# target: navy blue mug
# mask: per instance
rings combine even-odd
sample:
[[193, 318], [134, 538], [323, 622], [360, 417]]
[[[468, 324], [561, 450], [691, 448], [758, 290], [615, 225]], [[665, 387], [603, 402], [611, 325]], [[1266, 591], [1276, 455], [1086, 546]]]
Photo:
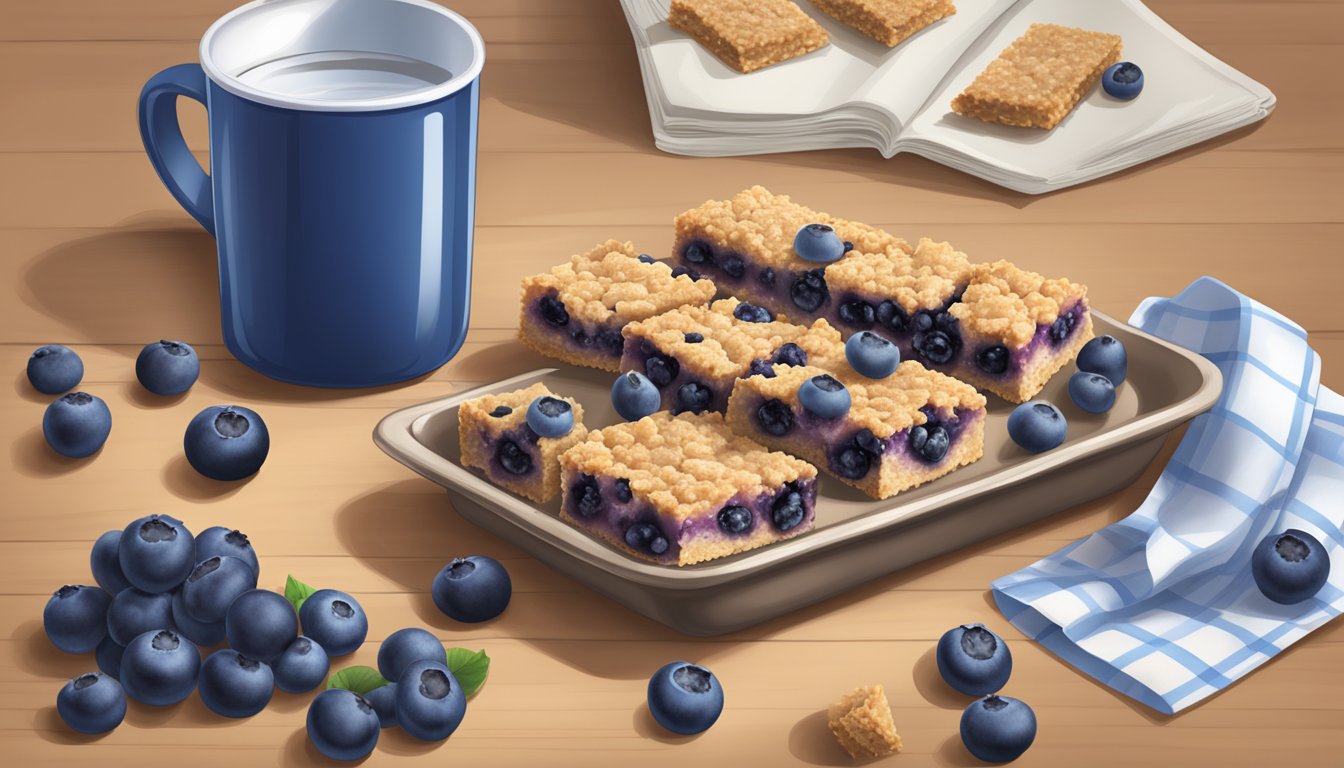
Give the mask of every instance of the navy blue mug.
[[[172, 195], [217, 241], [223, 337], [230, 351], [246, 365], [281, 381], [313, 386], [358, 387], [405, 381], [440, 367], [460, 349], [468, 326], [473, 233], [479, 82], [485, 48], [478, 32], [460, 16], [426, 0], [258, 0], [223, 16], [208, 29], [200, 44], [200, 63], [172, 66], [149, 79], [139, 98], [139, 118], [143, 144], [156, 171]], [[177, 98], [185, 96], [206, 105], [210, 139], [208, 175], [186, 148], [176, 113]]]

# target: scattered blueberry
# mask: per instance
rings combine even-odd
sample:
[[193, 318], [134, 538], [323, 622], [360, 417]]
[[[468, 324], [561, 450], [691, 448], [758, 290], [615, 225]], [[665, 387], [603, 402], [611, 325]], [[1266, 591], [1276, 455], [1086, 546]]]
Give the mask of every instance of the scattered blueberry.
[[531, 455], [524, 450], [514, 441], [506, 439], [499, 442], [496, 451], [496, 457], [500, 465], [508, 472], [515, 475], [527, 474], [532, 468], [533, 464]]
[[106, 531], [96, 540], [91, 550], [90, 560], [91, 572], [99, 586], [110, 595], [114, 596], [131, 585], [121, 570], [118, 554], [122, 530]]
[[510, 601], [512, 590], [511, 580], [505, 568], [495, 559], [487, 556], [475, 555], [465, 558], [457, 558], [445, 566], [434, 578], [431, 585], [431, 595], [436, 606], [447, 616], [461, 622], [481, 622], [495, 618], [503, 612]]
[[922, 425], [911, 427], [908, 438], [908, 445], [914, 453], [925, 461], [931, 463], [936, 463], [945, 458], [950, 447], [951, 437], [946, 428], [932, 420]]
[[290, 693], [301, 693], [309, 691], [321, 684], [326, 678], [330, 668], [329, 656], [320, 644], [305, 636], [299, 636], [292, 641], [282, 654], [270, 664], [276, 686], [283, 691]]
[[160, 629], [147, 631], [133, 639], [127, 646], [122, 659], [120, 683], [129, 697], [139, 702], [153, 706], [167, 706], [186, 699], [196, 687], [201, 663], [200, 655], [196, 646], [172, 630]]
[[374, 709], [378, 716], [381, 728], [388, 728], [398, 725], [395, 700], [397, 687], [397, 683], [391, 682], [374, 689], [364, 694], [364, 698]]
[[57, 590], [49, 600], [43, 610], [43, 626], [48, 639], [60, 650], [70, 653], [87, 653], [96, 649], [108, 632], [108, 611], [113, 599], [101, 588], [88, 586], [66, 585]]
[[225, 622], [221, 620], [217, 622], [203, 622], [194, 618], [186, 608], [183, 599], [183, 591], [180, 589], [172, 594], [171, 605], [172, 628], [188, 640], [200, 647], [207, 647], [217, 645], [225, 640]]
[[808, 359], [807, 353], [798, 345], [794, 343], [785, 343], [776, 350], [773, 356], [773, 362], [796, 367], [807, 365]]
[[774, 320], [774, 316], [769, 309], [746, 302], [740, 302], [733, 310], [734, 317], [745, 322], [758, 323], [767, 323]]
[[612, 386], [611, 397], [613, 406], [620, 416], [628, 421], [635, 421], [659, 410], [661, 406], [661, 396], [654, 384], [640, 372], [630, 371], [619, 375]]
[[319, 643], [329, 656], [343, 656], [354, 652], [367, 639], [368, 619], [360, 604], [349, 594], [331, 589], [322, 589], [312, 594], [303, 602], [299, 611], [299, 618], [304, 634]]
[[824, 419], [840, 418], [847, 413], [851, 405], [851, 397], [846, 387], [832, 376], [825, 374], [821, 374], [805, 380], [799, 388], [798, 397], [800, 402], [807, 410]]
[[685, 735], [700, 733], [712, 726], [721, 714], [724, 703], [724, 695], [718, 679], [706, 668], [683, 661], [676, 661], [659, 668], [650, 679], [647, 694], [647, 702], [651, 714], [662, 727], [674, 733]]
[[298, 635], [298, 619], [291, 603], [284, 597], [274, 592], [255, 588], [239, 596], [231, 604], [225, 616], [226, 639], [230, 647], [244, 655], [262, 661], [269, 662], [280, 656]]
[[890, 330], [897, 332], [905, 330], [910, 320], [902, 307], [891, 300], [885, 300], [877, 306], [875, 313], [877, 321]]
[[321, 692], [312, 700], [307, 715], [306, 726], [309, 739], [317, 750], [327, 757], [335, 760], [350, 761], [358, 760], [370, 754], [376, 745], [380, 732], [380, 722], [374, 708], [362, 697], [349, 690], [333, 688]]
[[702, 264], [712, 260], [712, 252], [709, 246], [703, 243], [695, 242], [687, 246], [684, 252], [684, 260], [693, 264]]
[[622, 503], [628, 503], [634, 498], [629, 479], [621, 478], [616, 480], [613, 485], [615, 495], [618, 501]]
[[1001, 690], [1008, 680], [1012, 669], [1012, 658], [1008, 647], [1000, 637], [980, 624], [958, 626], [944, 633], [937, 644], [936, 659], [940, 674], [946, 683], [954, 689], [966, 695], [981, 696]]
[[1077, 319], [1074, 309], [1069, 312], [1059, 315], [1055, 321], [1051, 324], [1049, 331], [1049, 338], [1056, 345], [1060, 344], [1069, 336], [1072, 331]]
[[741, 257], [734, 254], [729, 254], [720, 261], [720, 265], [723, 271], [730, 277], [737, 279], [742, 277], [745, 272], [745, 265]]
[[118, 544], [118, 561], [123, 573], [131, 584], [141, 590], [152, 593], [165, 593], [177, 588], [190, 574], [196, 561], [194, 538], [189, 530], [180, 521], [165, 515], [151, 515], [134, 520], [123, 531]]
[[138, 355], [135, 367], [137, 377], [142, 385], [151, 393], [162, 396], [177, 395], [187, 391], [197, 380], [200, 370], [199, 359], [194, 349], [188, 344], [178, 341], [161, 340], [145, 346]]
[[802, 522], [806, 514], [806, 509], [803, 497], [794, 485], [790, 484], [773, 503], [771, 513], [772, 521], [778, 531], [782, 532], [790, 530]]
[[542, 396], [533, 400], [526, 413], [526, 420], [529, 427], [540, 436], [546, 438], [558, 438], [568, 434], [573, 429], [574, 423], [573, 409], [567, 401], [551, 396]]
[[1288, 605], [1299, 603], [1316, 595], [1325, 583], [1330, 572], [1330, 561], [1328, 553], [1317, 538], [1301, 530], [1287, 529], [1282, 533], [1266, 536], [1253, 552], [1251, 564], [1252, 574], [1259, 589], [1268, 598], [1277, 603]]
[[1103, 375], [1078, 370], [1071, 377], [1068, 383], [1068, 392], [1073, 402], [1083, 411], [1094, 414], [1105, 413], [1113, 407], [1116, 399], [1116, 391], [1111, 381]]
[[1033, 453], [1040, 453], [1057, 447], [1064, 441], [1067, 431], [1067, 421], [1062, 412], [1054, 405], [1043, 401], [1034, 401], [1018, 405], [1010, 415], [1008, 421], [1009, 436], [1021, 447]]
[[710, 407], [713, 394], [709, 387], [699, 382], [689, 382], [679, 387], [677, 395], [674, 413], [689, 412], [698, 415]]
[[645, 363], [645, 371], [648, 378], [660, 389], [667, 386], [676, 378], [680, 371], [679, 361], [669, 356], [656, 354], [649, 357]]
[[237, 558], [248, 564], [259, 575], [259, 563], [255, 550], [252, 546], [247, 535], [238, 530], [219, 526], [213, 526], [202, 531], [195, 536], [195, 562], [200, 562], [215, 556], [225, 556]]
[[1010, 762], [1022, 755], [1033, 743], [1037, 729], [1036, 718], [1031, 708], [1017, 699], [995, 695], [989, 695], [970, 704], [963, 713], [960, 723], [960, 731], [963, 742], [970, 753], [980, 760], [995, 763]]
[[794, 241], [794, 250], [799, 257], [807, 261], [825, 263], [836, 261], [846, 252], [846, 248], [832, 227], [826, 224], [812, 223], [804, 226], [796, 233]]
[[201, 411], [189, 424], [184, 435], [184, 448], [187, 460], [196, 471], [209, 478], [224, 481], [238, 480], [256, 473], [260, 469], [268, 454], [270, 441], [266, 425], [256, 412], [242, 406], [213, 406]]
[[107, 610], [105, 620], [107, 632], [115, 642], [127, 647], [138, 636], [151, 630], [177, 628], [172, 613], [172, 595], [168, 593], [150, 593], [134, 588], [128, 588], [113, 598]]
[[441, 641], [436, 636], [421, 628], [404, 628], [393, 633], [381, 643], [377, 656], [377, 667], [383, 677], [391, 681], [399, 680], [406, 670], [414, 664], [421, 661], [445, 662], [446, 658], [446, 651]]
[[1080, 351], [1077, 360], [1078, 370], [1099, 374], [1110, 380], [1113, 385], [1117, 387], [1123, 383], [1127, 375], [1127, 354], [1123, 343], [1118, 339], [1109, 335], [1102, 335], [1087, 342]]
[[93, 454], [103, 446], [111, 430], [111, 414], [105, 402], [98, 397], [82, 392], [72, 392], [55, 399], [46, 409], [43, 419], [43, 433], [48, 444], [58, 453], [71, 458], [81, 458]]
[[506, 405], [499, 405], [489, 413], [490, 417], [499, 418], [509, 415], [513, 412], [512, 408]]
[[1002, 345], [993, 345], [979, 351], [976, 356], [977, 366], [986, 373], [994, 375], [1003, 373], [1009, 368], [1010, 356], [1006, 347]]
[[587, 475], [582, 475], [571, 488], [570, 493], [573, 508], [579, 517], [586, 518], [594, 516], [601, 510], [602, 504], [601, 492], [594, 477]]
[[665, 554], [669, 547], [669, 542], [657, 525], [647, 522], [634, 522], [626, 530], [624, 534], [624, 540], [631, 548], [657, 555]]
[[271, 668], [265, 663], [248, 658], [231, 649], [222, 649], [211, 654], [201, 665], [198, 687], [202, 701], [212, 712], [229, 718], [245, 718], [257, 714], [269, 703], [274, 691], [274, 677]]
[[411, 736], [424, 741], [439, 741], [448, 737], [456, 730], [465, 715], [467, 703], [462, 688], [443, 661], [419, 661], [409, 666], [398, 680], [394, 695], [397, 723]]
[[761, 428], [768, 433], [777, 437], [787, 434], [793, 426], [793, 415], [791, 407], [778, 399], [769, 399], [757, 408], [757, 421]]
[[126, 696], [119, 682], [108, 675], [97, 673], [86, 673], [71, 680], [63, 686], [57, 697], [57, 710], [60, 717], [72, 729], [83, 734], [98, 734], [113, 730], [123, 721], [127, 708]]
[[881, 379], [891, 375], [900, 363], [900, 350], [895, 344], [879, 335], [868, 331], [862, 331], [851, 336], [845, 344], [846, 359], [855, 371], [868, 378]]
[[244, 561], [228, 556], [214, 556], [197, 564], [181, 587], [184, 607], [196, 620], [210, 624], [222, 621], [230, 603], [239, 595], [257, 587], [257, 573]]
[[753, 518], [750, 510], [740, 505], [730, 505], [722, 508], [717, 514], [716, 518], [719, 528], [728, 534], [738, 534], [747, 531], [751, 526]]
[[639, 254], [638, 261], [649, 264], [657, 263], [655, 259], [651, 255], [647, 254]]
[[554, 296], [549, 295], [541, 298], [538, 305], [540, 314], [545, 321], [556, 327], [562, 327], [568, 325], [570, 317], [562, 301]]
[[689, 332], [684, 334], [684, 339], [685, 343], [703, 343], [704, 337], [701, 333], [695, 332]]
[[790, 295], [794, 305], [807, 312], [816, 312], [829, 298], [829, 291], [825, 280], [823, 268], [798, 273], [790, 289]]
[[98, 645], [95, 652], [95, 657], [98, 668], [106, 675], [113, 678], [120, 678], [121, 661], [125, 651], [125, 647], [117, 643], [108, 634]]
[[872, 325], [876, 317], [876, 313], [872, 304], [861, 300], [854, 300], [840, 304], [838, 311], [839, 319], [849, 325], [865, 327]]
[[38, 391], [44, 394], [58, 394], [74, 389], [81, 382], [84, 371], [82, 360], [74, 351], [62, 345], [46, 345], [34, 350], [27, 363], [27, 376], [32, 386]]
[[1131, 62], [1121, 62], [1111, 66], [1104, 71], [1102, 78], [1103, 88], [1107, 94], [1115, 98], [1128, 101], [1137, 97], [1142, 90], [1144, 82], [1144, 77], [1141, 68]]

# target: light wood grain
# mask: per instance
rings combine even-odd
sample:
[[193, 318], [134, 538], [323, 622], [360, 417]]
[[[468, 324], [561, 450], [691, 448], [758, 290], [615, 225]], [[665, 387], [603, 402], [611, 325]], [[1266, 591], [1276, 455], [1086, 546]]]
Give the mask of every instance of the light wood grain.
[[[369, 642], [343, 663], [373, 663], [380, 638], [405, 625], [429, 626], [449, 643], [488, 650], [495, 664], [461, 731], [437, 748], [388, 730], [367, 765], [631, 766], [851, 764], [825, 731], [823, 709], [849, 687], [884, 683], [907, 748], [891, 765], [975, 765], [956, 737], [963, 699], [938, 684], [931, 654], [936, 636], [957, 622], [986, 621], [1012, 642], [1016, 668], [1008, 691], [1035, 707], [1042, 731], [1022, 766], [1323, 766], [1339, 754], [1344, 624], [1332, 623], [1219, 696], [1177, 717], [1160, 717], [1072, 670], [1009, 627], [987, 599], [987, 583], [1133, 511], [1161, 471], [1161, 458], [1130, 488], [1018, 531], [889, 576], [812, 608], [723, 638], [686, 638], [596, 595], [458, 517], [439, 488], [384, 457], [369, 436], [386, 412], [549, 363], [513, 341], [518, 280], [610, 236], [630, 240], [653, 255], [667, 255], [675, 213], [756, 182], [904, 236], [945, 238], [978, 259], [1002, 258], [1088, 283], [1095, 306], [1122, 319], [1146, 295], [1169, 295], [1199, 275], [1212, 274], [1287, 312], [1311, 331], [1328, 386], [1344, 387], [1344, 314], [1338, 300], [1344, 232], [1344, 98], [1334, 76], [1344, 50], [1344, 2], [1153, 0], [1152, 8], [1188, 36], [1276, 91], [1280, 107], [1265, 123], [1099, 182], [1040, 198], [1007, 192], [912, 156], [885, 161], [867, 149], [717, 160], [672, 157], [654, 151], [629, 31], [614, 0], [459, 0], [452, 4], [479, 25], [490, 47], [482, 94], [477, 242], [472, 329], [463, 351], [442, 369], [408, 385], [349, 391], [308, 390], [271, 381], [235, 362], [220, 344], [213, 242], [172, 202], [141, 153], [134, 106], [139, 87], [155, 70], [195, 58], [196, 38], [233, 0], [4, 0], [0, 10], [0, 281], [9, 289], [0, 308], [0, 369], [13, 372], [0, 403], [0, 442], [8, 453], [0, 488], [0, 740], [6, 765], [324, 765], [302, 734], [307, 696], [279, 695], [266, 711], [242, 724], [211, 716], [196, 697], [165, 711], [132, 705], [126, 724], [101, 740], [74, 736], [59, 721], [52, 706], [60, 682], [94, 663], [53, 650], [41, 635], [40, 612], [47, 595], [64, 582], [89, 582], [87, 551], [95, 536], [150, 511], [173, 512], [198, 529], [217, 522], [246, 529], [262, 554], [262, 586], [279, 588], [286, 574], [353, 592], [371, 615]], [[38, 427], [47, 398], [30, 390], [21, 371], [32, 347], [49, 341], [74, 344], [87, 364], [84, 388], [105, 398], [115, 414], [111, 440], [90, 460], [66, 461], [45, 448]], [[181, 432], [196, 410], [221, 401], [248, 404], [265, 415], [275, 443], [265, 468], [249, 481], [225, 485], [196, 476], [181, 456]], [[729, 703], [719, 724], [698, 738], [673, 738], [656, 729], [642, 701], [651, 670], [675, 657], [705, 662], [723, 679]], [[448, 558], [477, 551], [499, 557], [514, 576], [514, 603], [499, 620], [458, 626], [438, 613], [427, 596], [428, 580]], [[133, 376], [138, 347], [164, 335], [194, 342], [203, 359], [202, 379], [186, 396], [165, 401], [143, 393]], [[188, 143], [207, 161], [204, 113], [189, 104], [181, 108]]]

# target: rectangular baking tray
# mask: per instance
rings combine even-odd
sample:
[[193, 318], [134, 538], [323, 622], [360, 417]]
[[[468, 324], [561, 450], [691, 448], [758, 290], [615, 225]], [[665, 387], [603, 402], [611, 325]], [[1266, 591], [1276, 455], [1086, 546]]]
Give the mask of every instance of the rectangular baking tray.
[[873, 500], [823, 472], [819, 483], [815, 528], [795, 538], [727, 558], [685, 567], [649, 563], [629, 556], [559, 519], [559, 499], [540, 505], [502, 490], [460, 463], [457, 405], [484, 394], [510, 391], [542, 380], [552, 391], [577, 399], [584, 407], [586, 427], [599, 428], [619, 421], [609, 401], [612, 373], [571, 367], [542, 369], [389, 414], [374, 430], [374, 442], [390, 456], [445, 488], [453, 507], [464, 518], [514, 544], [559, 571], [627, 607], [686, 634], [704, 636], [728, 633], [800, 609], [892, 572], [1038, 520], [1123, 488], [1141, 475], [1174, 429], [1213, 406], [1221, 390], [1221, 375], [1210, 361], [1093, 311], [1097, 334], [1111, 334], [1125, 343], [1130, 369], [1112, 410], [1103, 415], [1087, 415], [1071, 403], [1066, 387], [1072, 366], [1057, 374], [1039, 397], [1057, 404], [1070, 421], [1067, 442], [1051, 451], [1033, 456], [1018, 448], [1007, 435], [1006, 420], [1014, 405], [990, 395], [983, 459], [942, 478], [886, 500]]

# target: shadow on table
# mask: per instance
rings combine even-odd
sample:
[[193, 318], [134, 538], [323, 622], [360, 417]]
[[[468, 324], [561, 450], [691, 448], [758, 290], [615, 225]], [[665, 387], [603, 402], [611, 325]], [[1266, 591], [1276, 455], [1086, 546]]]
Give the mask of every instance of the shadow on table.
[[[41, 426], [34, 426], [20, 433], [11, 444], [11, 465], [22, 475], [34, 478], [49, 478], [62, 476], [76, 471], [98, 460], [104, 448], [87, 457], [73, 458], [59, 454], [47, 444]], [[109, 440], [115, 439], [115, 431]]]
[[796, 722], [789, 732], [788, 745], [790, 753], [801, 762], [812, 765], [841, 767], [846, 766], [861, 765], [874, 761], [853, 759], [839, 744], [828, 727], [828, 713], [825, 708], [811, 713]]

